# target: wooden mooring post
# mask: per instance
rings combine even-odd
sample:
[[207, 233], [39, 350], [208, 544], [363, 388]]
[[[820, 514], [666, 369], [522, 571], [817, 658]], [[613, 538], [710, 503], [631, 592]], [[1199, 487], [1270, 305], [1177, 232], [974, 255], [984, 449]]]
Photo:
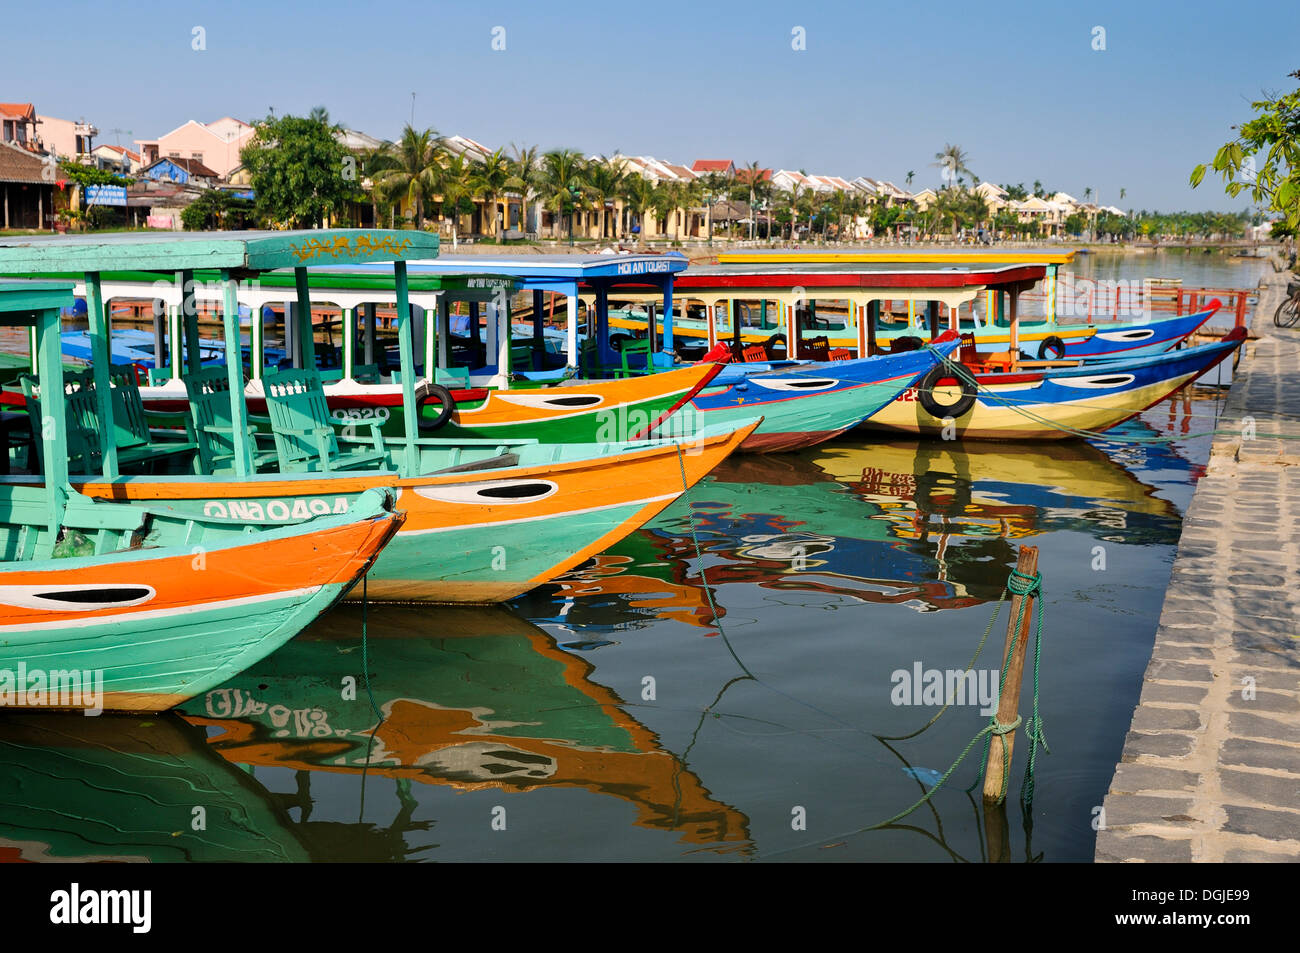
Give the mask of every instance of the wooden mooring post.
[[[1013, 594], [1007, 631], [1002, 658], [1007, 667], [1002, 686], [996, 718], [1000, 724], [1009, 724], [1017, 718], [1026, 651], [1033, 615], [1035, 596]], [[1013, 753], [1014, 733], [992, 735], [985, 773], [983, 796], [985, 802], [996, 802], [1002, 800], [1005, 783], [1004, 774], [1004, 760], [1009, 767]], [[1020, 548], [1016, 571], [1031, 578], [1037, 574], [1038, 550], [1036, 546], [1026, 545]], [[1013, 638], [1017, 640], [1009, 661]], [[1019, 633], [1015, 632], [1017, 619], [1020, 619]]]

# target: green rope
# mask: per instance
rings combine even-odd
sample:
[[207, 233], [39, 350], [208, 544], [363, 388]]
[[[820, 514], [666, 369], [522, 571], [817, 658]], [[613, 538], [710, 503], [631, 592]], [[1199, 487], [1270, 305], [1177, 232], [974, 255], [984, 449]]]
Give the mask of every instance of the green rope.
[[[1239, 431], [1218, 429], [1188, 434], [1164, 436], [1153, 436], [1123, 435], [1072, 427], [1057, 422], [1018, 405], [1016, 401], [1003, 397], [984, 385], [962, 364], [927, 343], [924, 348], [929, 351], [958, 379], [968, 383], [984, 396], [1035, 422], [1083, 439], [1093, 439], [1141, 444], [1167, 443], [1209, 436], [1241, 436]], [[1257, 433], [1255, 438], [1300, 440], [1300, 435]]]
[[[1008, 669], [1018, 642], [1026, 604], [1030, 596], [1039, 596], [1034, 664], [1032, 715], [1025, 725], [1030, 747], [1025, 780], [1022, 784], [1021, 800], [1026, 806], [1032, 802], [1034, 773], [1036, 769], [1036, 749], [1040, 745], [1049, 753], [1039, 711], [1039, 668], [1044, 617], [1040, 574], [1029, 576], [1013, 568], [968, 670], [972, 666], [999, 615], [1007, 593], [1023, 596], [1000, 674], [998, 695], [989, 723], [973, 736], [956, 759], [935, 784], [910, 806], [884, 821], [859, 829], [858, 833], [887, 827], [907, 816], [925, 804], [942, 788], [973, 748], [982, 738], [985, 743], [980, 769], [974, 783], [965, 791], [970, 792], [984, 775], [992, 736], [1011, 734], [1023, 724], [1019, 715], [1009, 723], [998, 722], [997, 711], [1003, 693]], [[999, 804], [1005, 799], [1010, 762], [1008, 747], [1004, 743], [1002, 786], [998, 799]], [[913, 737], [932, 725], [952, 703], [951, 699], [936, 716], [921, 729], [908, 735], [884, 740], [902, 740]]]

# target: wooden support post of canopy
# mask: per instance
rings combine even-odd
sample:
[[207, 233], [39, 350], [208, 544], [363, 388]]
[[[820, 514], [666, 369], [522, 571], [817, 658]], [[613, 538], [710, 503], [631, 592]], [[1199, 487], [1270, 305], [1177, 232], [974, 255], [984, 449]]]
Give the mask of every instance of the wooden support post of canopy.
[[112, 425], [110, 377], [111, 355], [110, 329], [107, 311], [103, 298], [100, 273], [95, 272], [85, 274], [86, 301], [92, 352], [92, 370], [96, 393], [96, 403], [98, 415], [101, 422], [100, 434], [103, 473], [106, 479], [115, 479], [118, 474], [117, 449]]
[[308, 276], [306, 267], [299, 266], [294, 269], [297, 298], [296, 304], [297, 318], [296, 332], [302, 364], [298, 366], [311, 370], [316, 368], [314, 332]]
[[[1017, 718], [1026, 653], [1033, 617], [1035, 596], [1013, 593], [1007, 632], [1002, 658], [1005, 669], [1002, 680], [996, 719], [1000, 725], [1011, 725]], [[1014, 732], [991, 735], [982, 796], [986, 802], [1003, 800], [1006, 783], [1005, 767], [1010, 765], [1013, 752]], [[1032, 578], [1037, 575], [1039, 550], [1034, 546], [1024, 545], [1020, 548], [1016, 570], [1020, 575]]]
[[403, 476], [414, 476], [418, 474], [419, 466], [417, 447], [418, 410], [414, 393], [414, 351], [412, 335], [407, 266], [405, 261], [396, 261], [394, 267], [398, 328], [399, 353], [404, 419], [404, 437], [406, 448], [403, 463]]
[[240, 324], [236, 282], [230, 269], [222, 268], [220, 272], [223, 295], [222, 313], [231, 413], [234, 463], [236, 475], [242, 477], [252, 473], [252, 460], [244, 389], [243, 366], [240, 356]]
[[[62, 523], [69, 491], [67, 434], [66, 427], [55, 425], [66, 420], [66, 401], [64, 387], [61, 328], [58, 310], [51, 309], [37, 312], [33, 335], [32, 357], [42, 386], [40, 406], [42, 418], [38, 432], [32, 436], [42, 442], [42, 457], [47, 493], [49, 497], [49, 527], [51, 548]], [[112, 433], [112, 426], [104, 426], [102, 430]]]
[[1020, 361], [1018, 327], [1018, 304], [1020, 292], [1020, 287], [1017, 283], [1009, 288], [1009, 351], [1012, 362]]
[[872, 356], [879, 351], [876, 339], [876, 328], [880, 316], [881, 302], [877, 299], [869, 302], [867, 306], [866, 319], [866, 337], [867, 349], [866, 356]]
[[186, 372], [193, 374], [201, 370], [202, 364], [201, 348], [199, 336], [198, 311], [193, 271], [188, 269], [177, 272], [181, 288], [181, 297], [180, 312], [184, 328], [184, 347]]

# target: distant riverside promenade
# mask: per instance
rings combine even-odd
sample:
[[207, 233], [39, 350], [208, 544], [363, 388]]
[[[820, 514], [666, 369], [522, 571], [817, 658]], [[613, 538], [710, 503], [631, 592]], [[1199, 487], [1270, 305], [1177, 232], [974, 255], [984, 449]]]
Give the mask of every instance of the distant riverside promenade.
[[[1270, 438], [1267, 433], [1300, 437], [1300, 331], [1274, 328], [1271, 318], [1287, 284], [1286, 272], [1265, 277], [1251, 329], [1259, 338], [1246, 347], [1219, 428], [1247, 433], [1215, 438], [1207, 471], [1199, 481], [1187, 514], [1139, 703], [1104, 805], [1104, 826], [1098, 833], [1094, 859], [1109, 862], [1159, 861], [1300, 862], [1300, 526], [1300, 440]], [[1250, 422], [1260, 437], [1249, 439]]]

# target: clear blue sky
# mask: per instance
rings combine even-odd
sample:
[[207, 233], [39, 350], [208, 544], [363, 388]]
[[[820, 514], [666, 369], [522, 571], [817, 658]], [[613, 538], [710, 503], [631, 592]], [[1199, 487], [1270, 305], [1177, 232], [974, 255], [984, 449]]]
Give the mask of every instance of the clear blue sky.
[[[1193, 192], [1186, 184], [1191, 166], [1210, 157], [1263, 91], [1295, 88], [1286, 74], [1300, 67], [1300, 3], [1290, 0], [1237, 4], [1135, 0], [1068, 5], [928, 2], [884, 6], [859, 2], [747, 3], [508, 2], [502, 3], [220, 2], [110, 6], [64, 0], [57, 20], [39, 3], [9, 5], [0, 101], [33, 101], [41, 113], [96, 122], [103, 142], [157, 137], [191, 118], [207, 121], [228, 114], [247, 120], [325, 105], [334, 120], [382, 138], [395, 138], [409, 119], [415, 91], [415, 125], [467, 135], [493, 147], [516, 143], [650, 155], [688, 164], [696, 158], [728, 158], [851, 178], [859, 174], [902, 182], [908, 170], [917, 172], [913, 188], [939, 184], [932, 157], [948, 141], [966, 149], [974, 173], [995, 182], [1042, 182], [1080, 197], [1090, 185], [1104, 203], [1147, 209], [1244, 208], [1224, 195], [1216, 179]], [[492, 50], [493, 27], [505, 28], [505, 51]], [[792, 28], [806, 32], [806, 51], [792, 50]], [[1093, 51], [1093, 28], [1105, 28], [1105, 51]], [[193, 50], [193, 28], [205, 30], [206, 50]]]

